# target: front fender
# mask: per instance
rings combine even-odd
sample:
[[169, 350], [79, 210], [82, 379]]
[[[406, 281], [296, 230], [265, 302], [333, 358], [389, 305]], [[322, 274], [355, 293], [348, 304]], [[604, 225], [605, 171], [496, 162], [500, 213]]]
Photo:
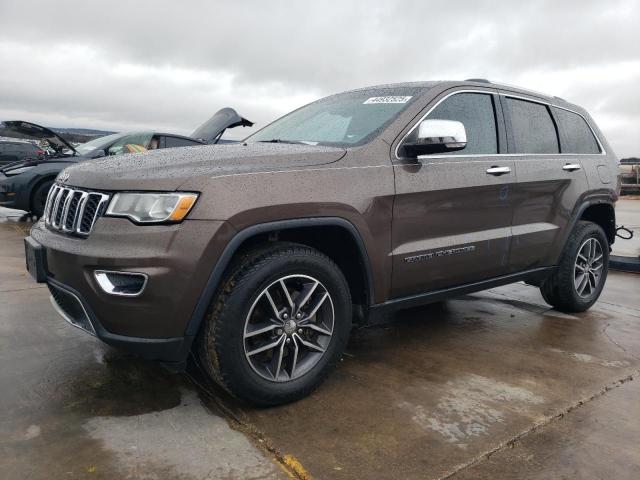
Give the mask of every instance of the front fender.
[[236, 253], [245, 240], [256, 235], [290, 229], [323, 226], [335, 226], [345, 229], [353, 238], [358, 247], [365, 270], [369, 298], [374, 298], [373, 275], [369, 256], [362, 238], [357, 228], [347, 220], [337, 217], [320, 217], [316, 218], [306, 218], [294, 219], [263, 223], [248, 227], [238, 232], [227, 244], [213, 269], [201, 294], [185, 332], [186, 337], [196, 335], [205, 316], [227, 268]]

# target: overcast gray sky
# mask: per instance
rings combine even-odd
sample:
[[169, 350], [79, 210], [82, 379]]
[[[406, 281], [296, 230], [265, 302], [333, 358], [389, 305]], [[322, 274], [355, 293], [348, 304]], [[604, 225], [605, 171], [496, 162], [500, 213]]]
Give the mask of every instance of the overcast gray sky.
[[0, 119], [24, 119], [50, 126], [129, 130], [153, 128], [187, 134], [222, 106], [232, 106], [259, 126], [292, 109], [324, 95], [351, 88], [389, 82], [480, 77], [542, 91], [582, 105], [591, 112], [619, 156], [640, 156], [640, 1], [530, 0], [526, 2], [478, 0], [410, 1], [284, 1], [272, 0], [231, 2], [155, 0], [63, 1], [0, 0]]

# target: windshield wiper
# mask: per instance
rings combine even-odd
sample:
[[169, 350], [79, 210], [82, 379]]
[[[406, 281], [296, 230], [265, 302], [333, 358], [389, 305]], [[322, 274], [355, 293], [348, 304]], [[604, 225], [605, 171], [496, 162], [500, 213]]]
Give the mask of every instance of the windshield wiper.
[[277, 138], [274, 139], [257, 141], [259, 142], [257, 143], [274, 143], [293, 144], [308, 145], [308, 143], [300, 141], [290, 140], [285, 140]]

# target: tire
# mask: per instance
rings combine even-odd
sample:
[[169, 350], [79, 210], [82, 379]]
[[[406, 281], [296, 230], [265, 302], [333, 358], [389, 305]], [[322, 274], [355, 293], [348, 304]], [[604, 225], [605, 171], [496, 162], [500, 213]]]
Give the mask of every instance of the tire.
[[51, 188], [53, 184], [53, 180], [47, 180], [37, 186], [33, 193], [32, 193], [30, 205], [32, 215], [33, 215], [39, 218], [42, 217], [48, 193]]
[[552, 276], [545, 280], [540, 286], [540, 290], [545, 301], [559, 311], [570, 313], [574, 313], [586, 311], [597, 301], [605, 284], [608, 271], [609, 259], [609, 243], [603, 229], [595, 223], [584, 221], [580, 221], [570, 236], [557, 269]]
[[[238, 258], [213, 300], [206, 320], [198, 336], [198, 354], [202, 367], [211, 378], [235, 397], [256, 405], [269, 406], [292, 402], [307, 395], [317, 388], [335, 366], [346, 346], [351, 327], [352, 307], [348, 285], [341, 271], [331, 259], [317, 250], [302, 245], [289, 243], [277, 243], [271, 246], [247, 253]], [[283, 283], [286, 287], [291, 303], [284, 292]]]

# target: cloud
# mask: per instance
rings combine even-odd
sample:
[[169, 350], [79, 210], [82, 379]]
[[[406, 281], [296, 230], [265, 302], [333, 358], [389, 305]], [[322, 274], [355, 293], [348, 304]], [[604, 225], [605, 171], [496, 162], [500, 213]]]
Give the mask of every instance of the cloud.
[[0, 5], [0, 64], [12, 66], [0, 76], [0, 119], [9, 113], [53, 125], [132, 129], [154, 127], [187, 134], [221, 106], [235, 106], [242, 114], [262, 125], [295, 107], [332, 92], [371, 84], [416, 80], [484, 77], [559, 95], [590, 110], [620, 155], [640, 154], [640, 140], [637, 136], [638, 97], [634, 87], [640, 79], [636, 29], [640, 21], [640, 3], [629, 0], [608, 2], [532, 0], [527, 3], [483, 0], [440, 1], [249, 1], [232, 2], [113, 1], [98, 7], [92, 2], [52, 2], [23, 0]]

